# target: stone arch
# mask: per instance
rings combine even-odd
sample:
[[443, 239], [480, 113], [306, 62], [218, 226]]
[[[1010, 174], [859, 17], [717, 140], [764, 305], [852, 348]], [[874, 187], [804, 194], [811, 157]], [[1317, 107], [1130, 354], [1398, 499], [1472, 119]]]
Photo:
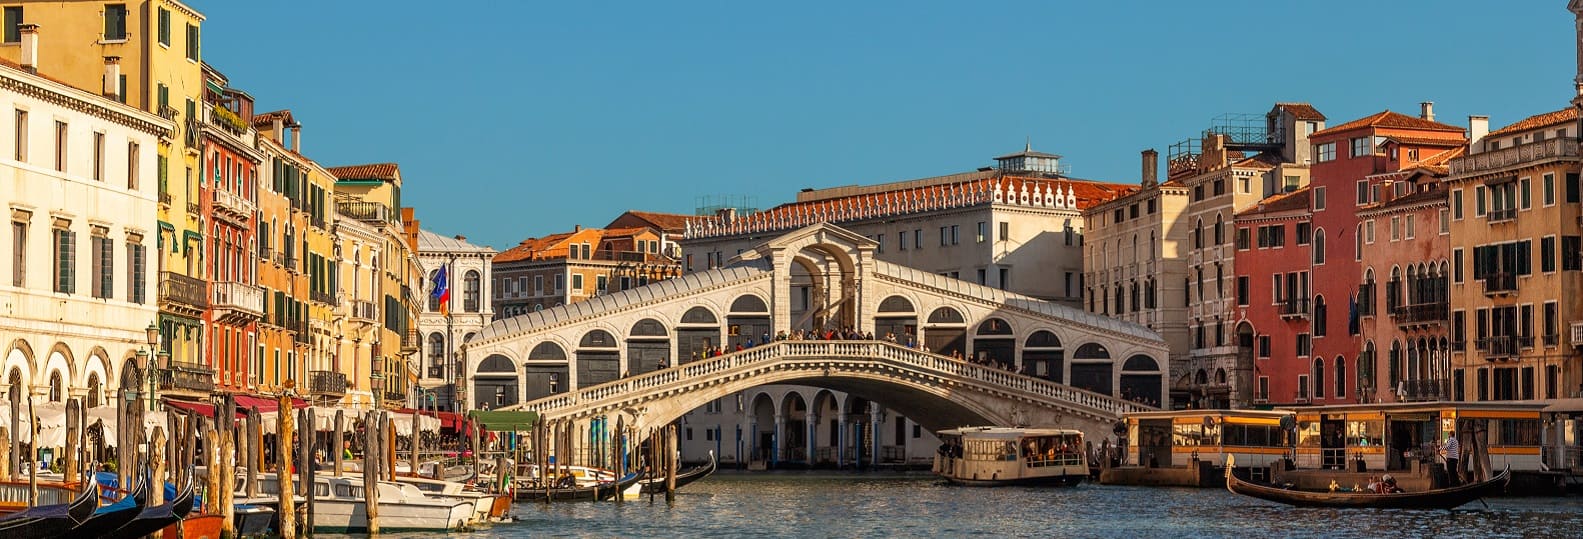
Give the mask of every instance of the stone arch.
[[645, 373], [670, 365], [670, 346], [669, 332], [664, 323], [654, 318], [646, 318], [636, 322], [630, 330], [627, 342], [627, 360], [624, 375]]
[[[818, 298], [826, 305], [839, 305], [834, 317], [815, 316], [815, 329], [830, 327], [858, 326], [856, 307], [858, 298], [858, 264], [855, 256], [862, 256], [855, 247], [836, 244], [828, 240], [836, 239], [825, 232], [806, 236], [787, 243], [786, 252], [813, 261], [815, 256], [822, 258], [824, 267], [833, 269], [837, 277], [834, 286], [824, 287], [823, 294], [826, 298]], [[778, 264], [789, 272], [792, 267], [788, 264]]]
[[1060, 338], [1052, 330], [1040, 329], [1033, 332], [1023, 343], [1022, 362], [1025, 374], [1061, 383], [1065, 380], [1065, 352]]
[[621, 369], [619, 343], [611, 332], [597, 328], [584, 332], [575, 351], [576, 361], [574, 375], [576, 387], [584, 388], [615, 380], [619, 377]]
[[880, 301], [873, 316], [874, 338], [882, 340], [887, 340], [903, 344], [914, 343], [919, 339], [918, 328], [918, 319], [914, 302], [905, 296], [898, 294], [893, 294]]
[[34, 363], [35, 357], [32, 349], [25, 340], [19, 338], [13, 342], [5, 358], [4, 371], [0, 371], [0, 376], [10, 384], [9, 377], [12, 372], [18, 372], [22, 376], [21, 384], [26, 385], [33, 379], [35, 368]]
[[775, 430], [775, 417], [778, 412], [777, 403], [772, 395], [760, 388], [753, 395], [746, 408], [745, 413], [749, 423], [750, 432], [747, 441], [753, 459], [767, 462], [771, 460], [778, 443]]
[[518, 400], [520, 393], [518, 388], [519, 380], [516, 364], [512, 359], [502, 354], [490, 354], [480, 361], [475, 370], [475, 401], [479, 409], [494, 409], [515, 404]]
[[703, 306], [695, 306], [685, 311], [680, 321], [681, 324], [718, 324], [718, 319], [714, 312], [707, 307]]
[[782, 423], [777, 439], [781, 460], [797, 462], [807, 462], [809, 457], [808, 450], [808, 440], [810, 420], [818, 416], [799, 391], [793, 390], [783, 394], [777, 409]]
[[1016, 352], [1016, 341], [1014, 328], [1006, 320], [996, 317], [989, 317], [976, 325], [971, 343], [972, 349], [972, 362], [1003, 368], [1020, 369]]
[[1228, 381], [1228, 375], [1224, 368], [1217, 368], [1215, 374], [1215, 383], [1220, 384], [1226, 384]]
[[553, 341], [546, 340], [535, 345], [529, 353], [527, 359], [531, 361], [536, 360], [559, 360], [564, 361], [568, 359], [565, 349], [559, 344]]
[[1112, 395], [1115, 382], [1114, 362], [1109, 350], [1102, 344], [1095, 342], [1089, 342], [1078, 347], [1072, 357], [1070, 384], [1075, 387], [1106, 395]]
[[70, 381], [70, 374], [76, 372], [77, 361], [69, 346], [63, 342], [56, 342], [51, 348], [49, 353], [46, 357], [45, 363], [41, 364], [35, 384], [44, 385], [47, 379], [49, 369], [60, 369], [67, 373], [68, 385]]
[[1164, 386], [1163, 384], [1164, 374], [1157, 359], [1145, 354], [1133, 354], [1123, 364], [1121, 370], [1120, 385], [1123, 398], [1127, 398], [1154, 406], [1162, 406], [1164, 402], [1163, 395]]
[[816, 262], [809, 258], [800, 255], [792, 257], [791, 262], [787, 267], [790, 286], [789, 292], [792, 296], [788, 302], [791, 317], [794, 322], [803, 322], [788, 329], [795, 330], [812, 330], [819, 329], [818, 322], [808, 313], [815, 308], [815, 301], [825, 296], [825, 282], [820, 277], [823, 273]]
[[481, 277], [479, 272], [475, 270], [468, 270], [464, 275], [462, 291], [463, 303], [463, 311], [473, 313], [479, 312], [481, 308]]
[[766, 302], [756, 294], [749, 293], [741, 295], [734, 299], [731, 304], [729, 312], [734, 313], [769, 313], [769, 309]]
[[749, 293], [740, 295], [733, 300], [727, 315], [727, 331], [729, 338], [727, 345], [737, 345], [745, 348], [768, 343], [772, 326], [771, 316], [767, 303], [756, 294]]
[[708, 307], [700, 305], [695, 305], [684, 312], [675, 329], [676, 337], [676, 363], [685, 363], [706, 358], [720, 349], [726, 344], [722, 338], [720, 321], [715, 312]]
[[1201, 386], [1209, 384], [1209, 379], [1208, 372], [1204, 369], [1201, 368], [1196, 371], [1194, 378], [1194, 383]]

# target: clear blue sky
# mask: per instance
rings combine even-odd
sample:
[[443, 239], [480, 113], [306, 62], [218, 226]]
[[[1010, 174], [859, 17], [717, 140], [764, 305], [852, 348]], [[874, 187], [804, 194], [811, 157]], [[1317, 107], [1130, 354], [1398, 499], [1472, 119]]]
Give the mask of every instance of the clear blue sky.
[[416, 207], [424, 228], [498, 247], [579, 225], [600, 227], [626, 209], [690, 213], [700, 195], [751, 195], [764, 208], [790, 200], [799, 188], [881, 182], [972, 170], [1032, 139], [1035, 149], [1062, 154], [1075, 176], [1118, 182], [1138, 181], [1138, 151], [1194, 136], [1221, 112], [1263, 113], [1276, 101], [1310, 101], [1329, 117], [1332, 125], [1388, 108], [1415, 114], [1420, 100], [1436, 101], [1437, 120], [1465, 126], [1467, 114], [1488, 114], [1494, 127], [1568, 104], [1574, 73], [1574, 33], [1565, 1], [1380, 0], [1177, 2], [577, 2], [235, 1], [191, 0], [206, 16], [203, 57], [256, 97], [260, 111], [289, 107], [302, 122], [305, 153], [326, 165], [395, 161], [403, 167], [405, 203]]

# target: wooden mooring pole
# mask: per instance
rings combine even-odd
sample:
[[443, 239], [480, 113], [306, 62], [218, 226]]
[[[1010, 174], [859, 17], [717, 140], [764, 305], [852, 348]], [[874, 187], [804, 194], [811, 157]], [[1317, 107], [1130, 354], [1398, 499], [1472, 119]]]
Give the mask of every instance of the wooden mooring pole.
[[[295, 430], [290, 397], [282, 395], [277, 398], [277, 443], [276, 476], [279, 487], [279, 509], [278, 514], [281, 529], [277, 531], [282, 539], [293, 539], [298, 537], [295, 504], [296, 500], [291, 470], [293, 460], [293, 449], [292, 438]], [[303, 487], [311, 489], [311, 484]], [[311, 521], [306, 526], [311, 528]]]

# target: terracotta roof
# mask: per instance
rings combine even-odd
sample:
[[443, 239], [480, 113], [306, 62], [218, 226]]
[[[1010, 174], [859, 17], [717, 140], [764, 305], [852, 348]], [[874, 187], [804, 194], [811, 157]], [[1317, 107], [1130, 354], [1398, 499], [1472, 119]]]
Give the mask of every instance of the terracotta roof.
[[1296, 119], [1301, 120], [1326, 120], [1327, 118], [1315, 108], [1311, 105], [1307, 103], [1277, 103], [1276, 107], [1289, 113]]
[[1251, 216], [1295, 210], [1306, 210], [1311, 207], [1311, 190], [1309, 186], [1304, 186], [1291, 192], [1275, 194], [1264, 199], [1257, 204], [1237, 214], [1239, 216]]
[[338, 179], [345, 180], [388, 180], [393, 181], [399, 179], [399, 166], [395, 163], [377, 163], [370, 164], [329, 167], [326, 170]]
[[1269, 152], [1262, 152], [1253, 156], [1244, 158], [1232, 163], [1232, 167], [1250, 168], [1273, 169], [1285, 162], [1280, 155]]
[[1442, 189], [1431, 189], [1427, 190], [1416, 191], [1380, 204], [1377, 208], [1382, 209], [1403, 206], [1439, 200], [1443, 202], [1447, 200], [1448, 194], [1446, 190]]
[[518, 245], [497, 254], [492, 261], [496, 263], [548, 258], [552, 251], [558, 251], [561, 256], [565, 256], [565, 248], [561, 245], [578, 232], [566, 232], [548, 235], [541, 238], [530, 238], [522, 241]]
[[276, 118], [280, 119], [287, 125], [296, 123], [289, 109], [280, 110], [254, 114], [252, 121], [254, 126], [271, 125]]
[[653, 229], [645, 227], [626, 227], [628, 228], [603, 229], [602, 238], [607, 237], [623, 237], [636, 235]]
[[1488, 133], [1487, 137], [1500, 136], [1559, 124], [1577, 120], [1578, 116], [1578, 109], [1573, 106], [1558, 110], [1531, 116], [1492, 132]]
[[1464, 132], [1463, 128], [1390, 111], [1387, 110], [1319, 131], [1308, 135], [1312, 138], [1367, 126], [1374, 127], [1443, 131]]
[[667, 233], [680, 233], [684, 231], [687, 221], [695, 217], [691, 215], [639, 211], [635, 210], [629, 210], [606, 226], [610, 227], [623, 220], [624, 217], [629, 216], [647, 223], [653, 227]]
[[1465, 155], [1467, 151], [1467, 147], [1462, 145], [1439, 152], [1434, 155], [1421, 159], [1408, 168], [1444, 168], [1449, 169], [1448, 165], [1450, 160]]

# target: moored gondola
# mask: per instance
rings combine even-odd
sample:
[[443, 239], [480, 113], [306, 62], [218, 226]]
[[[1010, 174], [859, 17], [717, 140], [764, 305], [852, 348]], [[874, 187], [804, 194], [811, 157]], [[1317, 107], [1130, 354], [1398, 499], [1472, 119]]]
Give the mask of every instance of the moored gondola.
[[139, 481], [131, 491], [126, 492], [121, 499], [96, 509], [92, 515], [71, 530], [72, 535], [80, 537], [100, 537], [123, 526], [138, 516], [145, 508], [148, 498], [148, 478], [140, 473]]
[[542, 488], [522, 488], [516, 491], [515, 496], [518, 501], [550, 501], [554, 502], [571, 501], [589, 501], [609, 499], [626, 490], [641, 480], [642, 475], [637, 473], [631, 473], [617, 481], [613, 482], [604, 482], [591, 486], [582, 486], [546, 489]]
[[169, 502], [156, 506], [147, 508], [135, 518], [118, 529], [102, 536], [107, 539], [130, 539], [148, 535], [182, 521], [193, 509], [195, 493], [193, 481], [189, 473], [189, 478], [184, 488]]
[[91, 478], [83, 491], [69, 503], [34, 507], [7, 516], [0, 520], [0, 536], [9, 539], [26, 539], [59, 537], [89, 518], [98, 507], [99, 490], [97, 481]]
[[[684, 486], [697, 481], [713, 473], [717, 468], [717, 462], [713, 450], [710, 450], [708, 462], [677, 474], [675, 480], [675, 488], [679, 489]], [[644, 478], [641, 482], [642, 488], [641, 493], [646, 494], [663, 493], [666, 482], [663, 477]]]
[[1324, 492], [1304, 491], [1257, 484], [1239, 479], [1231, 471], [1234, 466], [1234, 460], [1228, 457], [1226, 481], [1228, 490], [1238, 494], [1300, 507], [1400, 509], [1452, 509], [1482, 498], [1504, 492], [1510, 477], [1510, 469], [1505, 469], [1499, 474], [1485, 481], [1446, 488], [1415, 492], [1386, 493], [1352, 492]]

